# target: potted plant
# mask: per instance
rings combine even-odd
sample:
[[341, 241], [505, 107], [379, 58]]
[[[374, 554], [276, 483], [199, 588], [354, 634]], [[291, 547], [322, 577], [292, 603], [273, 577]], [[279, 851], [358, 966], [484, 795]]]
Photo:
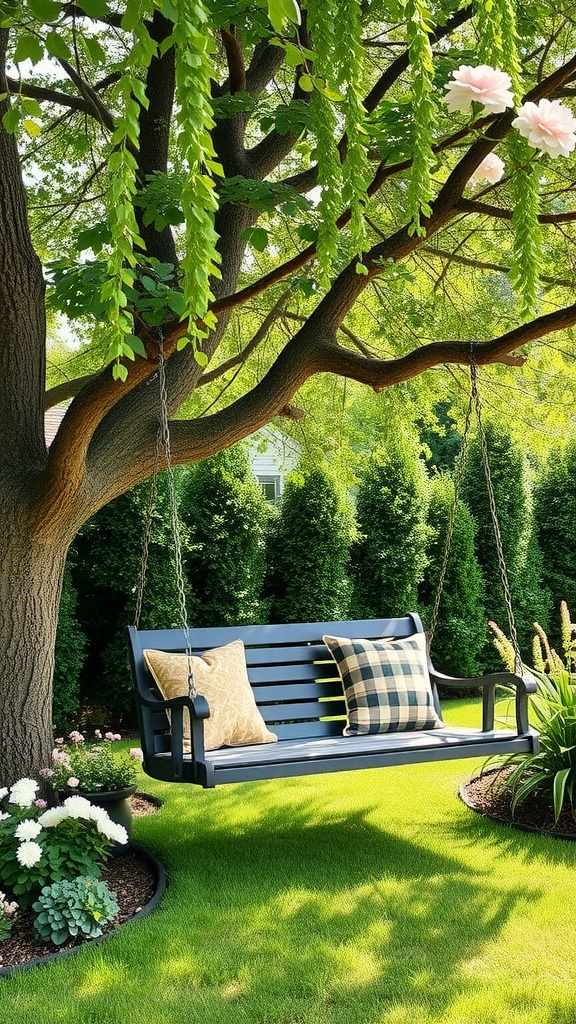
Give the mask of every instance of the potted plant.
[[62, 801], [72, 794], [81, 794], [93, 804], [105, 808], [112, 820], [122, 825], [130, 832], [132, 813], [129, 797], [135, 792], [138, 773], [138, 762], [142, 760], [142, 751], [138, 748], [132, 748], [128, 751], [115, 749], [115, 743], [122, 738], [120, 734], [95, 730], [94, 741], [87, 742], [81, 732], [74, 730], [69, 734], [68, 739], [58, 738], [52, 756], [52, 766], [40, 770], [41, 777], [49, 782]]

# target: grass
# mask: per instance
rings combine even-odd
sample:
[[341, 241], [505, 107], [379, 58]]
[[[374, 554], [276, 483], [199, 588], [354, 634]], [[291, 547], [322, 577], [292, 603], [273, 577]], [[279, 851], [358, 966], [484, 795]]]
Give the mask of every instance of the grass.
[[[222, 787], [213, 792], [143, 781], [141, 787], [166, 801], [158, 814], [135, 821], [135, 839], [156, 852], [168, 870], [169, 888], [159, 908], [146, 919], [124, 927], [116, 937], [40, 968], [15, 974], [0, 981], [0, 1024], [377, 1024], [574, 1024], [576, 1013], [575, 844], [527, 835], [481, 819], [457, 800], [458, 784], [479, 768], [478, 760], [453, 762]], [[468, 702], [457, 702], [446, 717], [472, 725]]]

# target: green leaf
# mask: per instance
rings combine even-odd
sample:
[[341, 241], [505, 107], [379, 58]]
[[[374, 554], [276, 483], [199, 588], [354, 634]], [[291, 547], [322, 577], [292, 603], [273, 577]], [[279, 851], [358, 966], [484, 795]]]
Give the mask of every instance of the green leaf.
[[44, 56], [44, 49], [41, 43], [35, 36], [28, 34], [23, 34], [19, 37], [13, 57], [15, 63], [19, 63], [28, 59], [30, 59], [33, 64], [37, 64]]
[[96, 19], [105, 17], [109, 12], [109, 7], [106, 0], [78, 0], [78, 6], [83, 10], [91, 17]]
[[275, 31], [281, 33], [287, 22], [292, 24], [301, 25], [301, 16], [299, 7], [295, 0], [268, 0], [268, 13], [270, 21]]
[[119, 362], [115, 362], [112, 368], [112, 373], [113, 379], [118, 380], [118, 379], [124, 382], [127, 378], [128, 374], [128, 370], [123, 364]]
[[314, 82], [312, 78], [309, 74], [305, 73], [299, 77], [298, 82], [301, 89], [305, 92], [312, 92], [314, 89]]
[[13, 133], [16, 129], [18, 125], [20, 117], [20, 113], [18, 107], [13, 107], [3, 115], [2, 123], [6, 132]]
[[38, 102], [34, 99], [23, 96], [21, 99], [21, 104], [24, 111], [31, 116], [36, 117], [42, 117], [42, 110]]
[[564, 801], [564, 797], [567, 779], [571, 771], [571, 768], [566, 768], [557, 772], [554, 777], [553, 792], [555, 819], [555, 823], [557, 823], [561, 813]]
[[246, 239], [253, 248], [260, 252], [264, 252], [269, 242], [269, 236], [267, 230], [261, 227], [247, 228], [242, 233], [242, 237]]
[[71, 51], [66, 41], [56, 32], [52, 31], [47, 34], [46, 39], [46, 46], [49, 53], [53, 56], [66, 61], [70, 59], [71, 55]]
[[94, 36], [84, 35], [83, 40], [84, 44], [92, 61], [97, 64], [104, 64], [107, 59], [107, 55], [104, 49], [99, 42]]
[[57, 20], [61, 12], [61, 4], [52, 0], [28, 0], [28, 7], [35, 17], [40, 21], [44, 23], [49, 23]]
[[34, 138], [38, 137], [41, 133], [41, 127], [34, 121], [28, 118], [22, 119], [22, 126], [27, 133], [30, 137]]
[[133, 334], [127, 334], [125, 340], [129, 347], [134, 353], [146, 358], [147, 355], [145, 347], [141, 339]]

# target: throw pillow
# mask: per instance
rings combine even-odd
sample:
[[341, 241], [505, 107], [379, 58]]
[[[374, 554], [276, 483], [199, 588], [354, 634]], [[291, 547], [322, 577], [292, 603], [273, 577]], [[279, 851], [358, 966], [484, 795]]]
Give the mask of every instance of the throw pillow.
[[[197, 690], [206, 698], [210, 709], [210, 717], [204, 720], [204, 741], [206, 750], [212, 750], [224, 746], [237, 746], [253, 744], [275, 742], [278, 736], [269, 731], [256, 704], [247, 674], [244, 645], [239, 639], [223, 647], [206, 651], [200, 656], [192, 656], [192, 663]], [[186, 654], [176, 654], [153, 650], [143, 650], [147, 665], [165, 699], [188, 694], [188, 658]], [[190, 733], [188, 715], [184, 715], [184, 749], [190, 751]]]
[[399, 731], [408, 731], [443, 728], [444, 724], [435, 710], [427, 662], [426, 639], [424, 634], [419, 633], [401, 640], [383, 640], [351, 639], [329, 636], [322, 637], [338, 667], [343, 682], [349, 722], [343, 732], [347, 736]]

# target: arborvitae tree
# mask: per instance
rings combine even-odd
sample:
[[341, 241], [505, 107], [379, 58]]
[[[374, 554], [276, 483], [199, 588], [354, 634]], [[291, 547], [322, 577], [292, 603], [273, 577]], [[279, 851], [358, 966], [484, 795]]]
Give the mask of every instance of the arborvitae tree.
[[86, 638], [77, 618], [77, 592], [72, 579], [71, 557], [69, 557], [65, 570], [56, 637], [55, 662], [52, 717], [55, 731], [61, 733], [68, 731], [76, 724], [80, 706], [80, 674], [85, 658]]
[[302, 468], [288, 481], [282, 499], [280, 516], [270, 539], [267, 590], [272, 598], [270, 617], [273, 622], [329, 621], [347, 617], [351, 583], [347, 574], [350, 546], [354, 531], [352, 506], [327, 468]]
[[[140, 573], [144, 527], [149, 494], [147, 485], [142, 485], [119, 497], [94, 516], [76, 538], [74, 576], [79, 595], [78, 616], [88, 640], [88, 652], [81, 679], [82, 702], [85, 710], [97, 709], [101, 719], [124, 725], [132, 719], [133, 709], [131, 676], [127, 654], [126, 626], [134, 621], [136, 593]], [[180, 626], [180, 619], [166, 478], [159, 473], [149, 548], [145, 587], [140, 624], [142, 628], [168, 628]]]
[[[541, 558], [536, 541], [532, 535], [532, 511], [524, 454], [505, 428], [487, 422], [485, 429], [496, 508], [521, 651], [527, 658], [530, 650], [532, 622], [536, 619], [547, 626], [549, 617], [549, 595], [541, 580]], [[469, 444], [461, 494], [472, 512], [477, 523], [476, 551], [485, 581], [487, 618], [495, 621], [508, 633], [508, 619], [504, 600], [499, 566], [479, 439], [472, 438]], [[489, 646], [485, 655], [489, 669], [500, 667], [500, 661]]]
[[[551, 593], [552, 602], [556, 612], [552, 617], [552, 627], [556, 625], [560, 603], [564, 599], [571, 610], [576, 609], [576, 439], [571, 439], [566, 446], [552, 451], [545, 467], [536, 482], [534, 490], [534, 513], [536, 534], [543, 556], [543, 578]], [[556, 634], [552, 636], [553, 644], [558, 644], [560, 636]]]
[[432, 418], [419, 422], [420, 441], [429, 450], [425, 461], [430, 471], [453, 471], [456, 458], [460, 450], [462, 442], [462, 436], [457, 427], [456, 422], [450, 414], [450, 403], [444, 399], [434, 405], [432, 411]]
[[426, 563], [425, 551], [427, 532], [425, 521], [427, 504], [425, 471], [411, 444], [389, 444], [387, 450], [375, 454], [359, 487], [357, 498], [357, 517], [359, 536], [351, 551], [351, 574], [353, 579], [352, 614], [357, 618], [401, 615], [416, 608], [418, 591]]
[[267, 529], [273, 512], [251, 470], [248, 455], [243, 446], [236, 446], [197, 464], [184, 476], [181, 495], [181, 518], [188, 531], [187, 549], [184, 555], [184, 564], [191, 591], [190, 620], [193, 625], [228, 625], [267, 622], [267, 603], [261, 597], [266, 561], [265, 549]]
[[[484, 670], [477, 657], [488, 639], [483, 605], [484, 591], [483, 578], [474, 547], [476, 527], [471, 513], [463, 502], [458, 501], [454, 515], [454, 526], [434, 637], [430, 654], [436, 667], [449, 675], [472, 676], [480, 673]], [[453, 482], [449, 476], [443, 474], [432, 481], [428, 518], [430, 532], [427, 550], [428, 563], [420, 590], [424, 619], [429, 624], [438, 586], [445, 550], [449, 522], [455, 499]]]

